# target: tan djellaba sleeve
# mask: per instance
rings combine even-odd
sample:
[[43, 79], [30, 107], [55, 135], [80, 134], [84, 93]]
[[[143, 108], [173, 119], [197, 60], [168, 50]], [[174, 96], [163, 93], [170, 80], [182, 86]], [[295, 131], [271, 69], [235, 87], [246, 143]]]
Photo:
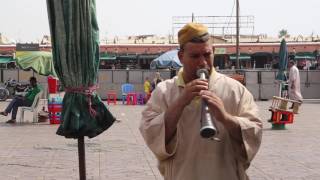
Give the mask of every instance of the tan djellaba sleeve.
[[155, 155], [160, 162], [170, 157], [175, 153], [177, 144], [177, 140], [176, 135], [167, 145], [165, 142], [165, 127], [164, 114], [168, 106], [168, 99], [172, 99], [172, 96], [174, 96], [170, 90], [174, 85], [173, 80], [168, 80], [170, 81], [165, 81], [160, 83], [157, 87], [152, 93], [152, 95], [147, 104], [146, 107], [142, 113], [142, 118], [140, 126], [140, 131], [147, 145], [150, 149]]

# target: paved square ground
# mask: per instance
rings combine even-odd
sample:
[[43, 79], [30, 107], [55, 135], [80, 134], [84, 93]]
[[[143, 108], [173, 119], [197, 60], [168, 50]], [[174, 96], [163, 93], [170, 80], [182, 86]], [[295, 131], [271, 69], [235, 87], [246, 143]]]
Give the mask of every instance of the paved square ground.
[[[77, 141], [73, 139], [66, 139], [55, 134], [58, 125], [50, 125], [47, 123], [28, 123], [12, 125], [3, 123], [10, 117], [6, 117], [0, 116], [0, 180], [55, 180], [66, 180], [79, 179], [78, 168]], [[320, 180], [320, 104], [304, 103], [301, 109], [300, 114], [295, 116], [295, 122], [291, 125], [287, 125], [287, 130], [271, 130], [271, 125], [265, 121], [270, 118], [270, 113], [267, 109], [271, 104], [270, 100], [269, 101], [257, 102], [260, 108], [261, 116], [264, 121], [264, 125], [262, 145], [258, 154], [252, 163], [248, 171], [249, 175], [252, 180], [296, 180], [301, 179], [316, 180]], [[87, 180], [103, 180], [107, 179], [114, 180], [158, 180], [163, 179], [156, 168], [156, 161], [152, 154], [146, 146], [138, 130], [141, 114], [144, 106], [131, 106], [121, 105], [118, 101], [118, 105], [109, 105], [110, 111], [121, 121], [114, 124], [111, 128], [101, 135], [92, 139], [86, 139], [86, 154]], [[0, 102], [0, 108], [2, 109], [6, 106], [7, 102]], [[32, 117], [29, 113], [26, 117], [31, 121]]]

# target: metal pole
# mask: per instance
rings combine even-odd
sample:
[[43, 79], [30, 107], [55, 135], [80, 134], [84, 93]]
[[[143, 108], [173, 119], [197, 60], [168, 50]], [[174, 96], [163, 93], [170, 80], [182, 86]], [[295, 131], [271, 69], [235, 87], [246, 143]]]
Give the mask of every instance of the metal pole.
[[239, 54], [240, 56], [239, 47], [239, 0], [236, 0], [236, 68], [239, 69], [240, 69]]
[[84, 136], [78, 138], [78, 148], [79, 164], [79, 172], [80, 180], [86, 180], [86, 174], [85, 157], [85, 149], [84, 140]]

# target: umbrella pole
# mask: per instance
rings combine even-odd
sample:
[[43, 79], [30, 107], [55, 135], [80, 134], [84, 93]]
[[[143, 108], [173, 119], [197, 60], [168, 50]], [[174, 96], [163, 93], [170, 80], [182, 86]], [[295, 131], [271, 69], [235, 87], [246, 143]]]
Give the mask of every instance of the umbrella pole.
[[86, 175], [85, 158], [85, 149], [84, 140], [84, 136], [78, 138], [78, 148], [79, 164], [79, 170], [80, 180], [86, 180]]
[[279, 97], [282, 97], [282, 83], [283, 82], [279, 81]]

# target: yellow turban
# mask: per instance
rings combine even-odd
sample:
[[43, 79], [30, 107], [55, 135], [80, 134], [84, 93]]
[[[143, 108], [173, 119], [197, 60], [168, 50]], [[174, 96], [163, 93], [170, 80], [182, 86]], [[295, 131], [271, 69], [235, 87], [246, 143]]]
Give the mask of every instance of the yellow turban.
[[191, 40], [196, 37], [198, 37], [207, 33], [208, 33], [208, 28], [202, 24], [194, 23], [187, 23], [178, 33], [178, 41], [181, 47], [181, 45], [183, 45]]

